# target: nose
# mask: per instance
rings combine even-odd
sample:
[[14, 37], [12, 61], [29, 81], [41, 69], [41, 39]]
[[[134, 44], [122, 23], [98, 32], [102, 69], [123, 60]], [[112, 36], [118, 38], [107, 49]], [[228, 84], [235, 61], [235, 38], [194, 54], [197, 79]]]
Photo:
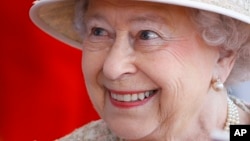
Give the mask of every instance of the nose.
[[135, 64], [134, 65], [135, 59], [135, 54], [134, 50], [129, 43], [129, 41], [125, 39], [123, 39], [115, 41], [113, 45], [109, 51], [104, 61], [103, 68], [103, 72], [106, 78], [110, 79], [111, 80], [116, 80], [125, 78], [125, 77], [135, 73], [137, 70]]

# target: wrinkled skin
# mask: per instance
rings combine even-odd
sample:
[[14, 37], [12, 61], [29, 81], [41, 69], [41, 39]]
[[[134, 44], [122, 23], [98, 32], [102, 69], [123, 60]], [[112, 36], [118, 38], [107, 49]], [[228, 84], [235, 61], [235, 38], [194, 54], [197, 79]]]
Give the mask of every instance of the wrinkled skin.
[[[225, 81], [233, 63], [232, 58], [220, 58], [220, 52], [218, 48], [206, 45], [200, 37], [196, 28], [190, 18], [189, 9], [175, 6], [154, 3], [111, 0], [91, 0], [85, 18], [86, 30], [83, 43], [83, 70], [89, 95], [94, 106], [101, 118], [105, 120], [112, 131], [117, 135], [128, 140], [181, 140], [204, 139], [209, 138], [209, 132], [215, 128], [222, 128], [226, 115], [225, 91], [219, 94], [211, 89], [211, 82], [215, 77], [219, 77]], [[120, 107], [113, 104], [110, 95], [112, 91], [119, 93], [131, 93], [139, 91], [148, 91], [151, 90], [158, 90], [148, 101], [136, 106], [128, 107]]]

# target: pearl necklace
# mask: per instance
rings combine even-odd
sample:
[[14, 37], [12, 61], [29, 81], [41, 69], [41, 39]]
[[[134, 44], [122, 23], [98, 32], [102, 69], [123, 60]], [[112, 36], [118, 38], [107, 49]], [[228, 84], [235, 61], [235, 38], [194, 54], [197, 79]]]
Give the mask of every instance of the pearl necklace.
[[224, 130], [229, 131], [230, 128], [228, 127], [231, 125], [239, 124], [240, 122], [239, 114], [238, 111], [237, 107], [230, 98], [227, 98], [227, 103], [228, 107], [227, 110], [228, 108], [227, 113], [227, 118], [224, 128]]

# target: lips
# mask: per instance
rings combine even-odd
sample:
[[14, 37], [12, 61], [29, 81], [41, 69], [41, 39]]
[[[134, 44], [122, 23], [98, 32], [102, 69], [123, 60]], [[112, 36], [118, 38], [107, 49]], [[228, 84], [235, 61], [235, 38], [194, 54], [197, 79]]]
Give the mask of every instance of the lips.
[[133, 92], [115, 91], [110, 90], [109, 93], [111, 101], [112, 104], [117, 107], [128, 108], [129, 108], [142, 105], [148, 102], [151, 98], [152, 97], [158, 92], [158, 90], [154, 90]]
[[155, 93], [156, 90], [152, 90], [148, 91], [142, 92], [130, 94], [120, 94], [112, 92], [110, 92], [111, 96], [112, 99], [122, 102], [130, 102], [141, 101], [151, 96]]

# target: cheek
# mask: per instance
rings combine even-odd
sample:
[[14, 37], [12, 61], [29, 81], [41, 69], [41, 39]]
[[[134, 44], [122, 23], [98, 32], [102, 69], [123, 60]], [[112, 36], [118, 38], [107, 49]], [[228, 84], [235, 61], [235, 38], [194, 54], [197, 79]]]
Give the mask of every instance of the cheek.
[[159, 52], [151, 53], [137, 58], [141, 61], [138, 64], [138, 66], [141, 71], [154, 82], [157, 86], [161, 88], [161, 90], [158, 101], [158, 114], [160, 122], [167, 122], [169, 123], [173, 121], [172, 116], [175, 117], [178, 113], [178, 111], [182, 111], [179, 109], [181, 106], [180, 102], [184, 93], [182, 92], [186, 90], [183, 87], [183, 80], [185, 72], [184, 73], [185, 67], [182, 60], [178, 57], [172, 53], [168, 51], [161, 51], [163, 52]]
[[99, 74], [102, 70], [103, 66], [103, 61], [105, 57], [105, 55], [103, 53], [99, 52], [93, 52], [87, 51], [83, 51], [82, 62], [82, 68], [85, 79], [87, 82], [96, 83]]
[[202, 83], [209, 83], [209, 74], [210, 70], [204, 70], [204, 62], [200, 61], [198, 56], [191, 54], [190, 51], [180, 50], [176, 48], [172, 50], [167, 50], [160, 52], [153, 53], [146, 56], [140, 58], [141, 62], [140, 63], [140, 69], [144, 71], [144, 73], [162, 89], [162, 93], [160, 94], [159, 105], [159, 114], [162, 120], [168, 118], [167, 122], [171, 122], [176, 119], [182, 118], [183, 114], [189, 114], [184, 112], [186, 111], [192, 113], [190, 116], [194, 115], [190, 110], [195, 112], [195, 107], [198, 107], [198, 95], [202, 94], [206, 94], [206, 87], [197, 87]]
[[105, 97], [104, 92], [103, 86], [99, 84], [98, 81], [99, 76], [102, 69], [102, 62], [99, 55], [97, 55], [98, 57], [96, 57], [95, 53], [93, 53], [85, 52], [84, 54], [83, 52], [82, 63], [82, 69], [87, 90], [91, 101], [96, 110], [99, 114], [99, 116], [102, 112]]
[[[203, 53], [191, 49], [188, 51], [182, 49], [180, 50], [174, 49], [176, 50], [169, 51], [167, 57], [161, 59], [165, 60], [162, 66], [158, 66], [159, 68], [157, 74], [161, 82], [160, 82], [165, 89], [165, 90], [169, 91], [171, 96], [176, 97], [178, 98], [176, 99], [182, 99], [181, 96], [184, 99], [188, 97], [197, 97], [198, 95], [207, 93], [208, 88], [210, 83], [211, 76], [213, 68], [213, 64], [207, 60], [211, 60], [212, 59], [208, 57], [204, 57]], [[160, 76], [165, 76], [163, 77], [160, 78]]]

